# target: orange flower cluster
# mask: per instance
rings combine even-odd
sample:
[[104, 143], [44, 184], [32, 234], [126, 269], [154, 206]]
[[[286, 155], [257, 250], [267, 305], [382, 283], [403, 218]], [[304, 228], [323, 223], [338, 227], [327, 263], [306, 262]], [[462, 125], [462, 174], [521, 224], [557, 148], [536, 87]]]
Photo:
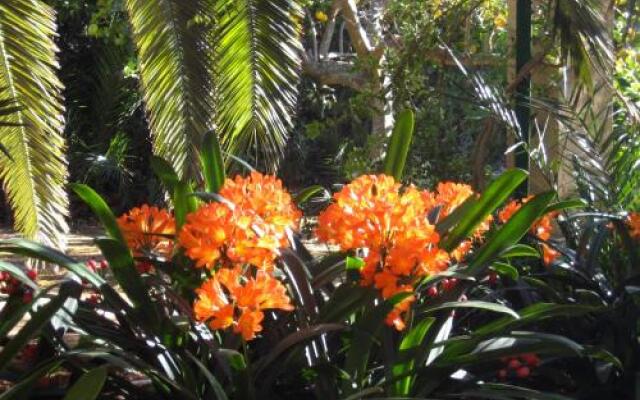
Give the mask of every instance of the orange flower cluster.
[[209, 268], [214, 275], [197, 290], [198, 298], [193, 306], [197, 320], [207, 321], [212, 329], [232, 329], [246, 340], [252, 340], [262, 329], [263, 309], [279, 309], [289, 311], [293, 309], [285, 287], [273, 274], [276, 259], [280, 249], [289, 245], [288, 238], [290, 231], [298, 228], [301, 213], [293, 203], [290, 195], [283, 188], [281, 182], [274, 177], [254, 172], [247, 178], [239, 177], [225, 182], [219, 193], [226, 201], [206, 204], [188, 216], [179, 236], [179, 242], [188, 257], [194, 260], [198, 268]]
[[[317, 234], [320, 239], [326, 242], [339, 245], [342, 250], [363, 249], [367, 254], [364, 260], [365, 264], [361, 272], [361, 283], [368, 286], [372, 285], [380, 290], [383, 298], [387, 299], [399, 293], [412, 293], [414, 285], [423, 277], [443, 270], [448, 266], [449, 256], [446, 252], [438, 248], [439, 236], [434, 227], [428, 220], [427, 216], [432, 204], [426, 201], [424, 193], [411, 186], [401, 192], [401, 186], [391, 177], [383, 175], [365, 175], [356, 179], [334, 195], [334, 202], [319, 216]], [[407, 311], [415, 298], [411, 295], [400, 302], [387, 317], [387, 323], [394, 326], [399, 330], [404, 328], [403, 314]]]
[[[543, 216], [536, 221], [535, 222], [530, 229], [530, 233], [532, 234], [542, 241], [549, 241], [553, 232], [552, 220], [559, 214], [556, 212], [552, 212]], [[520, 208], [524, 204], [530, 200], [533, 196], [528, 196], [520, 201], [518, 200], [514, 200], [509, 203], [499, 212], [498, 217], [501, 223], [507, 222]], [[560, 256], [560, 253], [547, 244], [542, 242], [541, 246], [543, 251], [543, 261], [545, 265], [549, 265]]]
[[636, 212], [631, 212], [628, 216], [626, 221], [630, 231], [630, 235], [633, 239], [640, 240], [640, 213]]
[[198, 297], [194, 305], [194, 311], [198, 319], [204, 321], [209, 321], [209, 326], [215, 330], [232, 328], [233, 332], [241, 335], [245, 341], [255, 339], [256, 334], [262, 331], [262, 322], [264, 318], [263, 310], [269, 309], [294, 310], [283, 284], [266, 271], [258, 271], [255, 277], [247, 277], [239, 266], [231, 268], [223, 268], [216, 272], [212, 278], [204, 282], [202, 286], [196, 290]]
[[253, 171], [248, 178], [237, 177], [233, 180], [227, 180], [219, 193], [229, 203], [209, 203], [188, 216], [179, 236], [180, 245], [185, 249], [187, 256], [196, 261], [196, 266], [212, 268], [218, 263], [225, 265], [236, 264], [250, 264], [262, 269], [268, 270], [272, 269], [280, 248], [288, 246], [287, 231], [298, 228], [301, 213], [293, 203], [291, 197], [282, 187], [282, 183], [273, 176], [266, 176]]
[[151, 253], [169, 258], [173, 251], [173, 237], [175, 234], [175, 221], [172, 215], [166, 210], [155, 207], [151, 207], [145, 204], [138, 208], [134, 208], [127, 213], [118, 218], [117, 222], [128, 245], [135, 256], [142, 256]]
[[[435, 209], [435, 207], [439, 207], [438, 220], [442, 220], [446, 218], [469, 198], [476, 195], [470, 185], [451, 182], [441, 182], [437, 185], [435, 194], [424, 190], [423, 197], [431, 209]], [[471, 249], [473, 244], [473, 240], [463, 240], [458, 247], [451, 252], [452, 258], [459, 262], [468, 254]], [[489, 215], [477, 228], [473, 236], [475, 240], [481, 240], [485, 232], [489, 230], [493, 217]]]

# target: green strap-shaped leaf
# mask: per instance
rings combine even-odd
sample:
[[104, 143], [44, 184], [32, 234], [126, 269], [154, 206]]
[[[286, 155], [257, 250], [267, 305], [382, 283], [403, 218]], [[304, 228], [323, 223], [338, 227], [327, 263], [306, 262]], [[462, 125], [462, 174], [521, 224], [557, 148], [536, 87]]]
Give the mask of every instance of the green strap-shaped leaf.
[[34, 370], [29, 371], [26, 375], [22, 376], [18, 382], [0, 395], [0, 400], [20, 400], [27, 399], [35, 386], [37, 381], [44, 376], [57, 368], [62, 364], [63, 360], [56, 358], [40, 366]]
[[501, 262], [496, 262], [492, 264], [491, 269], [500, 275], [505, 276], [515, 281], [518, 279], [519, 275], [518, 270], [513, 266], [509, 264]]
[[447, 218], [438, 224], [438, 231], [445, 235], [440, 243], [440, 247], [448, 251], [452, 251], [466, 238], [471, 235], [475, 228], [481, 223], [494, 211], [504, 203], [515, 189], [526, 179], [527, 175], [525, 171], [517, 169], [513, 169], [505, 172], [490, 184], [477, 201], [473, 202], [468, 207], [463, 215], [455, 214], [459, 221], [448, 233], [442, 232], [441, 225], [448, 225]]
[[[427, 333], [435, 320], [434, 318], [424, 318], [403, 337], [399, 348], [400, 352], [407, 352], [419, 348]], [[394, 389], [396, 396], [408, 396], [410, 393], [412, 384], [414, 377], [410, 375], [409, 376], [405, 376], [395, 383]], [[410, 359], [397, 363], [393, 366], [392, 373], [395, 378], [411, 371], [414, 367], [416, 362], [415, 357], [411, 357]]]
[[503, 251], [500, 255], [501, 258], [509, 258], [528, 257], [539, 258], [540, 254], [538, 250], [530, 246], [521, 244], [516, 244]]
[[107, 378], [107, 370], [106, 366], [102, 366], [90, 370], [80, 377], [76, 383], [68, 390], [66, 395], [63, 400], [95, 400], [100, 394]]
[[360, 320], [353, 327], [353, 334], [350, 347], [347, 353], [344, 370], [349, 378], [344, 380], [342, 387], [344, 394], [350, 394], [362, 389], [361, 385], [365, 377], [370, 354], [376, 337], [384, 325], [385, 318], [395, 305], [407, 297], [410, 293], [400, 293], [387, 300], [365, 313]]
[[152, 169], [155, 174], [166, 187], [167, 190], [172, 191], [176, 184], [181, 180], [170, 163], [164, 159], [158, 156], [150, 156], [150, 165]]
[[420, 310], [420, 313], [425, 314], [431, 313], [442, 310], [461, 308], [473, 308], [485, 310], [508, 315], [515, 319], [519, 319], [519, 314], [507, 307], [499, 304], [482, 301], [466, 301], [464, 302], [447, 302], [436, 306], [425, 308]]
[[214, 193], [218, 192], [224, 183], [225, 177], [225, 165], [217, 134], [213, 131], [210, 131], [205, 134], [202, 149], [200, 152], [200, 160], [204, 177], [205, 189], [207, 192]]
[[35, 242], [23, 239], [9, 239], [0, 241], [0, 251], [21, 255], [64, 267], [79, 277], [90, 283], [97, 288], [107, 282], [99, 275], [88, 269], [84, 263], [79, 262], [56, 250]]
[[89, 206], [92, 211], [99, 219], [109, 236], [123, 244], [126, 243], [118, 225], [116, 218], [111, 209], [100, 195], [87, 185], [75, 183], [70, 184], [73, 191]]
[[521, 238], [525, 235], [535, 221], [545, 213], [548, 205], [556, 194], [549, 192], [537, 196], [523, 205], [509, 220], [503, 227], [492, 235], [478, 252], [468, 268], [468, 274], [474, 276], [481, 272], [492, 258], [513, 245], [519, 242]]
[[108, 262], [111, 269], [116, 279], [129, 299], [135, 304], [139, 317], [143, 318], [154, 326], [158, 327], [158, 320], [159, 318], [154, 305], [151, 301], [147, 289], [135, 267], [135, 263], [128, 248], [121, 243], [113, 239], [108, 238], [96, 239], [97, 245]]
[[172, 199], [174, 204], [174, 213], [176, 221], [176, 227], [178, 230], [183, 226], [186, 221], [186, 216], [197, 209], [197, 197], [193, 195], [193, 189], [191, 185], [185, 181], [181, 180], [174, 186]]
[[176, 221], [176, 225], [178, 229], [185, 223], [187, 214], [193, 211], [197, 208], [197, 198], [193, 196], [193, 189], [186, 179], [180, 179], [178, 175], [168, 161], [156, 156], [151, 156], [151, 168], [165, 186], [169, 193], [174, 207], [174, 213]]
[[578, 317], [585, 314], [602, 311], [602, 307], [575, 305], [558, 304], [550, 303], [536, 303], [519, 311], [520, 319], [516, 320], [507, 317], [501, 318], [476, 329], [475, 334], [480, 336], [496, 334], [504, 331], [508, 329], [513, 329], [530, 323], [534, 323], [551, 318], [564, 317]]
[[572, 199], [558, 202], [550, 204], [547, 208], [546, 213], [557, 211], [562, 211], [573, 208], [583, 208], [587, 206], [586, 200], [581, 199]]
[[66, 300], [70, 297], [70, 293], [66, 291], [62, 291], [36, 312], [32, 314], [31, 318], [3, 348], [0, 354], [0, 370], [4, 369], [7, 365], [27, 343], [39, 333], [64, 304]]
[[415, 120], [413, 110], [407, 109], [399, 113], [391, 136], [383, 166], [383, 173], [387, 175], [392, 176], [399, 182], [402, 178], [404, 169], [413, 136]]
[[0, 261], [0, 271], [4, 271], [10, 273], [13, 277], [17, 279], [22, 283], [30, 287], [35, 291], [39, 291], [39, 288], [26, 274], [20, 267], [4, 261]]
[[297, 193], [294, 198], [294, 202], [299, 206], [304, 204], [315, 196], [322, 192], [326, 193], [326, 189], [319, 185], [315, 185], [306, 188]]

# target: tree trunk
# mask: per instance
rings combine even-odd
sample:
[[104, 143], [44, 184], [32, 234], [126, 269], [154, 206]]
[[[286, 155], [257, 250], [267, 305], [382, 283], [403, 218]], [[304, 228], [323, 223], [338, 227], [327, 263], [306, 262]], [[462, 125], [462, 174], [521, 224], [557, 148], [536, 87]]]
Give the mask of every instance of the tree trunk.
[[374, 96], [372, 102], [371, 141], [372, 145], [369, 152], [371, 160], [377, 161], [383, 158], [385, 154], [387, 140], [391, 135], [394, 123], [393, 106], [393, 94], [391, 88], [391, 80], [389, 74], [384, 69], [384, 67], [380, 67], [380, 78], [376, 78], [373, 84], [378, 85], [373, 89]]

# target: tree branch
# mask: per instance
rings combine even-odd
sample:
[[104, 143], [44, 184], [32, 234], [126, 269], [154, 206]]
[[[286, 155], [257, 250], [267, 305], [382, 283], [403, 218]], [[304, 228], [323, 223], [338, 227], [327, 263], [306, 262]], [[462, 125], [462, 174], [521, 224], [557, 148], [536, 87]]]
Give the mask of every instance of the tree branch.
[[370, 81], [369, 77], [365, 73], [354, 70], [354, 63], [342, 61], [312, 61], [307, 57], [303, 57], [302, 67], [304, 72], [309, 76], [321, 84], [332, 86], [341, 86], [348, 87], [357, 91], [362, 91]]
[[340, 3], [343, 17], [346, 23], [346, 27], [348, 31], [352, 44], [358, 55], [358, 57], [367, 57], [372, 49], [371, 42], [359, 18], [355, 0], [336, 0], [337, 3]]
[[320, 57], [324, 59], [329, 51], [332, 40], [334, 34], [336, 22], [337, 17], [341, 10], [341, 1], [337, 0], [333, 2], [329, 15], [329, 21], [324, 31], [321, 42], [320, 47]]

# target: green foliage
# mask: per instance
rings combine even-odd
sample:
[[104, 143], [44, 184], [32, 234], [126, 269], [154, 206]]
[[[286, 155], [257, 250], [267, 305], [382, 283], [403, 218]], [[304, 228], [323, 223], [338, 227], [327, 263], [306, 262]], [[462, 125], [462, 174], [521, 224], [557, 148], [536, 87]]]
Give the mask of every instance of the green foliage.
[[195, 20], [208, 4], [203, 0], [180, 2], [172, 0], [144, 1], [128, 0], [126, 4], [140, 63], [140, 73], [145, 103], [149, 113], [155, 154], [169, 161], [180, 177], [194, 176], [197, 166], [197, 150], [201, 145], [204, 133], [211, 129], [213, 102], [213, 85], [211, 79], [211, 56], [205, 52], [210, 22]]
[[383, 171], [386, 175], [393, 176], [397, 181], [401, 181], [410, 147], [414, 129], [414, 113], [410, 110], [406, 110], [400, 113], [395, 124], [389, 144], [384, 162]]
[[27, 237], [34, 238], [54, 246], [63, 246], [68, 228], [65, 218], [68, 211], [68, 198], [65, 189], [68, 174], [64, 140], [62, 134], [63, 127], [61, 94], [62, 86], [56, 74], [57, 61], [55, 56], [56, 48], [54, 41], [56, 30], [55, 13], [51, 7], [40, 1], [11, 0], [0, 3], [0, 86], [3, 96], [1, 100], [10, 107], [4, 107], [3, 118], [4, 123], [0, 124], [0, 141], [4, 150], [11, 157], [0, 156], [0, 175], [9, 201], [14, 211], [15, 228]]
[[[552, 321], [559, 319], [574, 321], [602, 312], [603, 308], [569, 302], [559, 305], [545, 299], [543, 304], [528, 295], [533, 291], [543, 299], [545, 293], [534, 289], [502, 291], [525, 280], [537, 263], [535, 250], [519, 240], [546, 211], [574, 206], [575, 202], [549, 206], [552, 196], [546, 193], [527, 202], [505, 225], [495, 227], [485, 244], [451, 270], [429, 277], [415, 292], [416, 299], [405, 331], [398, 332], [383, 323], [390, 310], [410, 294], [404, 293], [383, 301], [375, 289], [361, 286], [356, 282], [363, 263], [359, 258], [338, 256], [337, 268], [318, 267], [298, 241], [295, 252], [284, 250], [278, 262], [297, 308], [296, 313], [265, 318], [265, 326], [260, 338], [244, 344], [228, 332], [211, 330], [191, 316], [188, 276], [201, 281], [202, 275], [179, 251], [169, 261], [150, 254], [134, 258], [121, 241], [110, 238], [96, 241], [108, 261], [115, 283], [108, 283], [82, 264], [53, 250], [26, 240], [0, 241], [0, 250], [54, 262], [90, 284], [82, 289], [76, 283], [46, 304], [0, 354], [2, 360], [9, 361], [29, 339], [48, 329], [49, 317], [59, 311], [69, 295], [78, 301], [77, 307], [65, 311], [72, 327], [80, 332], [82, 346], [73, 350], [58, 347], [42, 364], [43, 368], [27, 373], [9, 394], [16, 393], [26, 387], [23, 383], [59, 367], [78, 371], [67, 396], [95, 381], [93, 393], [112, 396], [123, 394], [161, 398], [278, 398], [283, 395], [313, 395], [319, 398], [358, 398], [366, 394], [411, 397], [445, 397], [509, 391], [503, 398], [516, 398], [526, 392], [530, 398], [550, 398], [557, 385], [548, 385], [541, 374], [524, 381], [495, 382], [502, 358], [535, 353], [573, 378], [575, 370], [566, 366], [577, 362], [584, 370], [595, 371], [592, 361], [619, 368], [615, 353], [589, 343], [583, 335], [564, 335]], [[510, 171], [490, 185], [486, 193], [439, 223], [460, 237], [472, 235], [476, 224], [499, 208], [522, 179], [520, 171]], [[97, 213], [112, 238], [120, 237], [111, 212], [94, 192], [79, 184], [75, 188]], [[507, 259], [517, 273], [502, 272], [504, 282], [489, 284], [483, 268], [497, 265]], [[155, 168], [168, 188], [183, 183], [167, 163], [157, 159]], [[151, 384], [136, 388], [126, 384], [122, 371], [134, 371], [147, 377]], [[95, 304], [79, 294], [80, 290], [101, 293], [102, 300]], [[136, 271], [135, 262], [151, 263], [156, 269], [154, 273]], [[440, 282], [455, 275], [461, 279], [456, 286], [445, 289]], [[425, 295], [431, 286], [442, 289], [440, 296]], [[451, 375], [462, 368], [467, 378], [460, 380]], [[211, 199], [198, 192], [203, 201], [222, 200], [213, 193]], [[4, 270], [21, 275], [13, 266]], [[210, 176], [221, 176], [214, 166]], [[83, 357], [87, 354], [93, 355], [89, 364]], [[9, 317], [2, 320], [17, 322], [19, 318]], [[323, 277], [331, 270], [332, 278]], [[24, 307], [13, 312], [27, 312]], [[49, 295], [45, 290], [38, 298]]]

